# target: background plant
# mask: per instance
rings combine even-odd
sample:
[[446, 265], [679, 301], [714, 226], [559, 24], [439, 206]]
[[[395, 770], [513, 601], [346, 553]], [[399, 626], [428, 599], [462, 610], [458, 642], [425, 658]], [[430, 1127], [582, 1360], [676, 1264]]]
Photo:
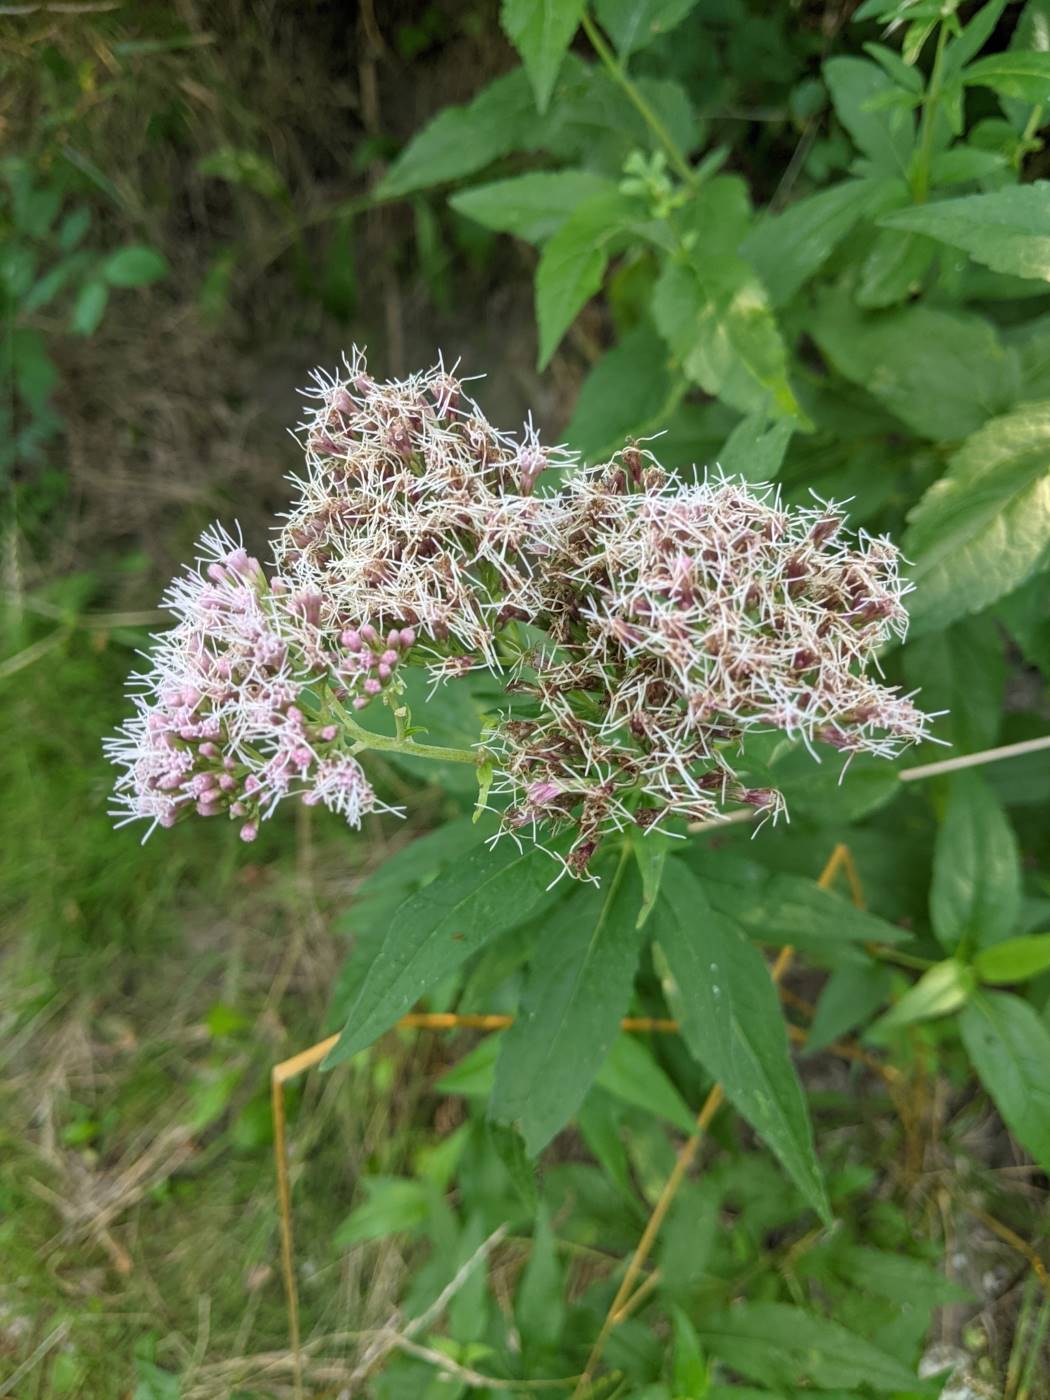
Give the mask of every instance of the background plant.
[[[142, 397], [122, 418], [146, 449], [197, 422], [179, 456], [196, 492], [161, 529], [142, 489], [121, 492], [122, 525], [92, 545], [90, 574], [55, 580], [84, 558], [84, 509], [104, 498], [76, 466], [85, 403], [111, 364], [134, 405], [135, 356], [120, 353], [167, 304], [193, 307], [191, 350], [165, 370], [202, 358], [273, 376], [254, 350], [269, 303], [291, 311], [306, 365], [329, 358], [316, 343], [345, 341], [353, 295], [326, 301], [327, 273], [364, 259], [385, 304], [372, 333], [374, 363], [406, 370], [390, 288], [434, 325], [420, 358], [449, 343], [445, 308], [487, 297], [511, 370], [490, 391], [521, 378], [551, 441], [564, 404], [568, 442], [598, 460], [629, 435], [670, 428], [654, 449], [671, 466], [708, 462], [780, 484], [790, 502], [852, 495], [851, 518], [902, 540], [917, 582], [912, 640], [882, 658], [890, 680], [922, 687], [957, 755], [1046, 733], [1046, 272], [1040, 131], [1046, 87], [1045, 18], [1038, 6], [835, 10], [604, 5], [504, 8], [504, 25], [526, 61], [425, 125], [375, 185], [398, 146], [455, 24], [440, 12], [380, 20], [391, 128], [323, 116], [325, 163], [261, 126], [237, 71], [253, 70], [289, 131], [272, 63], [283, 35], [219, 46], [157, 23], [130, 35], [102, 16], [91, 39], [176, 45], [122, 59], [124, 103], [92, 104], [74, 139], [154, 223], [92, 192], [94, 257], [146, 243], [167, 257], [171, 280], [114, 298], [91, 343], [102, 366], [87, 375], [65, 330], [34, 323], [59, 371], [51, 410], [64, 418], [39, 460], [74, 483], [61, 508], [42, 495], [33, 547], [21, 511], [5, 699], [28, 741], [5, 754], [20, 785], [4, 850], [37, 850], [5, 890], [10, 918], [39, 931], [22, 949], [15, 1029], [42, 1043], [35, 1018], [94, 945], [138, 928], [146, 955], [121, 954], [124, 1015], [145, 1023], [141, 1069], [159, 1035], [145, 1018], [158, 917], [198, 938], [218, 907], [231, 910], [206, 976], [181, 999], [199, 1049], [162, 1051], [180, 1087], [181, 1120], [216, 1171], [171, 1174], [173, 1199], [128, 1206], [111, 1236], [139, 1259], [132, 1218], [175, 1233], [179, 1218], [231, 1208], [207, 1194], [238, 1152], [264, 1262], [274, 1241], [259, 1117], [274, 1003], [267, 973], [244, 981], [224, 936], [307, 996], [290, 1029], [290, 1050], [315, 1038], [332, 955], [323, 930], [331, 913], [356, 940], [329, 1014], [338, 1028], [380, 950], [433, 906], [436, 879], [472, 896], [475, 780], [460, 764], [427, 789], [417, 760], [391, 752], [378, 778], [430, 834], [357, 890], [352, 871], [382, 854], [320, 825], [267, 830], [264, 851], [206, 862], [191, 826], [145, 848], [98, 837], [105, 780], [78, 759], [117, 711], [116, 682], [145, 629], [117, 615], [148, 606], [195, 529], [246, 493], [243, 459], [225, 454], [246, 382], [222, 368], [221, 392], [180, 389], [189, 416]], [[759, 951], [790, 941], [800, 952], [787, 994], [816, 1008], [802, 1060], [775, 1053], [808, 1102], [838, 1232], [827, 1234], [741, 1118], [724, 1111], [662, 1237], [648, 1301], [614, 1331], [605, 1358], [623, 1395], [893, 1388], [933, 1394], [945, 1380], [914, 1381], [917, 1358], [945, 1337], [960, 1368], [1010, 1394], [1037, 1394], [1046, 1311], [1021, 1243], [1038, 1254], [1047, 1148], [1040, 1095], [1046, 1020], [1045, 760], [1027, 759], [912, 785], [890, 766], [814, 768], [803, 755], [755, 750], [756, 779], [788, 794], [791, 828], [695, 834], [686, 859], [664, 855], [662, 899], [695, 910], [765, 982]], [[497, 1041], [395, 1036], [316, 1087], [295, 1128], [309, 1383], [352, 1373], [399, 1301], [402, 1334], [472, 1257], [452, 1307], [413, 1336], [427, 1357], [394, 1348], [368, 1383], [380, 1395], [442, 1387], [434, 1354], [503, 1379], [577, 1374], [675, 1149], [720, 1062], [716, 1046], [620, 1036], [536, 1179], [500, 1116], [527, 1124], [532, 1147], [566, 1115], [572, 1083], [551, 1079], [552, 1112], [530, 1091], [528, 1021], [514, 1032], [522, 1073]], [[578, 958], [594, 897], [572, 890], [573, 914], [515, 925], [428, 988], [430, 1009], [542, 1012], [578, 1087], [583, 1068], [568, 1036], [589, 1029], [551, 995], [567, 987], [548, 951]], [[119, 1322], [126, 1370], [159, 1394], [273, 1386], [251, 1353], [284, 1343], [278, 1281], [263, 1282], [248, 1345], [240, 1343], [240, 1303], [215, 1296], [214, 1341], [204, 1340], [189, 1269], [173, 1273], [179, 1320], [148, 1323], [135, 1355]], [[81, 1079], [46, 1100], [64, 1143], [41, 1167], [33, 1127], [16, 1135], [18, 1158], [69, 1194], [69, 1172], [114, 1173], [156, 1098]], [[499, 695], [468, 681], [426, 709], [427, 741], [469, 746]], [[34, 1370], [40, 1386], [84, 1388], [94, 1344], [68, 1301], [75, 1346], [52, 1346]], [[855, 851], [872, 914], [814, 888], [814, 878], [839, 838]], [[543, 380], [523, 364], [505, 300], [534, 268]], [[84, 785], [60, 883], [23, 873], [55, 869], [47, 838], [72, 770]], [[154, 143], [133, 142], [136, 189], [106, 146], [131, 98], [153, 114]], [[478, 15], [466, 74], [508, 68], [491, 13]], [[198, 235], [180, 240], [161, 176], [174, 176], [195, 203]], [[665, 1015], [666, 967], [645, 961], [634, 1008]], [[820, 1049], [856, 1033], [895, 1081]], [[7, 1199], [45, 1236], [55, 1217], [12, 1176]], [[178, 82], [184, 75], [241, 94], [240, 102], [196, 103]], [[67, 1260], [116, 1267], [90, 1229]], [[68, 950], [40, 982], [41, 954], [58, 927]], [[345, 1142], [363, 1179], [360, 1198], [337, 1164]], [[287, 918], [311, 959], [285, 964]], [[370, 1305], [356, 1289], [365, 1271], [387, 1282]], [[21, 1359], [52, 1334], [47, 1323], [15, 1348]], [[372, 1340], [333, 1341], [340, 1327], [372, 1327]], [[56, 1318], [52, 1294], [34, 1284], [41, 1319]], [[118, 484], [134, 449], [108, 451]], [[472, 340], [465, 370], [494, 360]], [[268, 469], [263, 508], [284, 494]], [[118, 995], [94, 964], [104, 1007]], [[159, 89], [177, 93], [157, 126]], [[1000, 1273], [981, 1268], [996, 1240]], [[781, 1024], [768, 997], [759, 1023]]]

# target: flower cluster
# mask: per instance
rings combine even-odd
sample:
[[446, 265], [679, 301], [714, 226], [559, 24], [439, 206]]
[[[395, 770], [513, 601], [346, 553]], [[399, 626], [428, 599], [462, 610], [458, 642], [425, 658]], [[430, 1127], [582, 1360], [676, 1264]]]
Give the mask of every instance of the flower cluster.
[[[225, 815], [239, 822], [242, 839], [254, 841], [260, 824], [286, 796], [299, 795], [308, 803], [322, 802], [357, 826], [363, 814], [382, 808], [361, 767], [348, 748], [334, 709], [317, 708], [319, 689], [328, 683], [333, 702], [364, 676], [363, 687], [382, 687], [407, 641], [400, 635], [388, 645], [392, 661], [376, 660], [377, 637], [338, 638], [334, 648], [319, 630], [316, 598], [278, 577], [268, 578], [260, 563], [218, 527], [203, 536], [200, 566], [174, 581], [163, 603], [177, 618], [177, 626], [157, 637], [150, 672], [131, 678], [136, 713], [106, 745], [108, 755], [123, 771], [115, 787], [116, 815], [124, 821], [146, 818], [155, 826], [171, 827], [184, 811], [204, 816]], [[331, 683], [333, 674], [345, 679], [346, 685]]]
[[788, 509], [773, 488], [744, 486], [719, 476], [688, 482], [669, 477], [649, 453], [631, 445], [605, 466], [574, 470], [548, 490], [547, 469], [574, 465], [565, 452], [542, 447], [529, 424], [520, 440], [495, 430], [444, 365], [397, 383], [377, 384], [356, 351], [342, 374], [315, 378], [312, 409], [300, 432], [307, 468], [273, 548], [273, 576], [221, 530], [206, 537], [201, 568], [176, 581], [166, 601], [179, 625], [158, 639], [153, 672], [139, 679], [138, 713], [110, 746], [124, 770], [116, 792], [128, 814], [169, 826], [183, 810], [234, 816], [247, 840], [284, 795], [326, 804], [355, 823], [378, 802], [354, 756], [368, 741], [351, 716], [377, 698], [395, 698], [406, 659], [442, 681], [481, 667], [505, 676], [507, 708], [477, 756], [492, 761], [504, 832], [572, 831], [569, 868], [582, 875], [604, 835], [633, 823], [645, 829], [666, 818], [708, 819], [733, 802], [778, 815], [781, 794], [743, 782], [733, 761], [749, 732], [774, 729], [807, 744], [888, 755], [927, 736], [927, 719], [907, 697], [865, 674], [881, 644], [907, 627], [896, 549], [885, 539], [847, 535], [843, 513], [832, 504]]
[[926, 735], [927, 717], [906, 697], [866, 676], [864, 669], [887, 638], [907, 628], [895, 548], [883, 539], [846, 537], [838, 508], [786, 509], [771, 487], [745, 487], [720, 477], [687, 484], [669, 478], [649, 454], [630, 447], [607, 465], [575, 474], [561, 494], [561, 547], [549, 558], [549, 599], [544, 621], [552, 643], [520, 658], [514, 688], [535, 698], [536, 718], [509, 718], [493, 740], [501, 761], [495, 789], [511, 799], [504, 821], [512, 827], [574, 825], [576, 837], [569, 863], [583, 869], [605, 832], [677, 815], [688, 820], [716, 818], [728, 801], [776, 814], [783, 810], [783, 796], [773, 789], [748, 787], [735, 774], [732, 757], [749, 731], [776, 729], [812, 748], [815, 740], [850, 754], [861, 751], [890, 756]]

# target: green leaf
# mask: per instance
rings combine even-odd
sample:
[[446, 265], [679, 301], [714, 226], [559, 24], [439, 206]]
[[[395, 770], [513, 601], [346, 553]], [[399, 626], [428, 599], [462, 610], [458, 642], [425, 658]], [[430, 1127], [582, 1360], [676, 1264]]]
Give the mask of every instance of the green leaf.
[[1012, 399], [1007, 357], [994, 328], [980, 317], [917, 305], [875, 314], [863, 314], [841, 296], [826, 297], [807, 326], [824, 355], [840, 373], [869, 392], [919, 435], [936, 441], [961, 439], [979, 429], [991, 416], [1006, 407]]
[[515, 1315], [522, 1337], [529, 1340], [541, 1338], [544, 1344], [555, 1345], [559, 1340], [565, 1320], [564, 1284], [548, 1210], [543, 1204], [537, 1209], [530, 1253], [515, 1298]]
[[228, 183], [246, 188], [267, 198], [281, 200], [288, 198], [288, 190], [284, 179], [272, 162], [265, 157], [248, 149], [224, 146], [201, 158], [196, 165], [198, 173], [205, 176], [218, 178]]
[[568, 170], [535, 172], [470, 188], [452, 195], [448, 201], [456, 211], [495, 231], [510, 233], [530, 242], [538, 243], [549, 237], [560, 228], [581, 203], [596, 195], [616, 192], [611, 181], [590, 171]]
[[602, 27], [611, 38], [622, 58], [640, 50], [678, 25], [696, 6], [698, 0], [596, 0], [595, 10]]
[[674, 1400], [702, 1400], [707, 1391], [708, 1373], [697, 1334], [687, 1315], [677, 1306], [673, 1312], [674, 1343], [672, 1357], [672, 1379]]
[[20, 397], [35, 415], [43, 412], [58, 381], [58, 369], [47, 352], [44, 339], [40, 332], [30, 327], [16, 327], [6, 333], [12, 361], [15, 381]]
[[753, 483], [765, 483], [773, 481], [779, 473], [790, 440], [797, 426], [791, 419], [782, 419], [770, 425], [764, 411], [748, 415], [738, 423], [727, 439], [718, 456], [718, 465], [727, 473]]
[[412, 139], [391, 166], [375, 192], [378, 199], [393, 199], [418, 190], [454, 180], [482, 169], [496, 159], [515, 149], [523, 140], [528, 145], [528, 133], [536, 118], [536, 109], [524, 70], [518, 69], [492, 82], [467, 106], [449, 107], [442, 111]]
[[973, 435], [951, 459], [947, 473], [930, 488], [909, 515], [910, 527], [901, 545], [906, 556], [915, 561], [911, 576], [917, 586], [909, 601], [913, 635], [944, 626], [967, 614], [979, 612], [1050, 564], [1050, 400], [1023, 406], [991, 421]]
[[856, 950], [850, 945], [869, 942], [893, 943], [909, 937], [906, 931], [857, 906], [836, 891], [822, 889], [814, 880], [788, 873], [754, 872], [754, 877], [735, 884], [719, 877], [723, 862], [718, 852], [705, 854], [697, 851], [688, 858], [701, 875], [706, 896], [715, 908], [741, 925], [756, 938], [789, 944], [831, 959], [844, 952], [851, 955], [849, 961], [856, 961]]
[[641, 938], [636, 927], [640, 895], [640, 878], [625, 851], [617, 871], [598, 888], [584, 887], [555, 910], [537, 945], [516, 1019], [502, 1039], [490, 1112], [493, 1119], [519, 1123], [530, 1155], [537, 1155], [575, 1113], [619, 1033], [619, 1023], [629, 1004]]
[[976, 752], [994, 745], [999, 733], [1001, 709], [1007, 673], [1002, 635], [994, 620], [988, 615], [962, 620], [945, 629], [920, 638], [907, 646], [904, 653], [904, 664], [908, 685], [920, 689], [920, 703], [927, 712], [948, 711], [935, 722], [936, 737], [950, 741], [959, 752]]
[[103, 262], [101, 270], [103, 278], [111, 285], [122, 288], [132, 288], [147, 285], [166, 275], [169, 270], [166, 259], [157, 250], [141, 245], [133, 245], [119, 250], [112, 254]]
[[987, 56], [976, 61], [963, 71], [962, 78], [965, 84], [989, 87], [1002, 97], [1018, 99], [1033, 105], [1050, 103], [1050, 53], [1013, 50]]
[[646, 1045], [634, 1033], [620, 1033], [594, 1080], [598, 1086], [622, 1102], [658, 1117], [684, 1132], [692, 1132], [695, 1126], [695, 1117], [668, 1076], [659, 1065]]
[[335, 1231], [333, 1242], [337, 1248], [345, 1249], [365, 1241], [382, 1238], [398, 1232], [415, 1233], [425, 1225], [430, 1212], [433, 1191], [428, 1183], [414, 1179], [376, 1176], [364, 1178], [362, 1183], [367, 1199], [351, 1213]]
[[504, 33], [521, 56], [536, 96], [536, 104], [540, 112], [546, 112], [561, 63], [577, 29], [584, 7], [585, 0], [504, 0], [500, 10], [500, 20]]
[[336, 1027], [343, 1025], [373, 962], [382, 949], [392, 917], [406, 898], [435, 877], [440, 870], [472, 851], [480, 849], [482, 834], [469, 817], [463, 817], [444, 824], [433, 831], [406, 844], [363, 880], [355, 891], [349, 908], [339, 919], [336, 927], [340, 934], [353, 933], [354, 943], [339, 973], [331, 995], [327, 1024]]
[[1036, 934], [1009, 939], [978, 952], [973, 961], [973, 967], [982, 982], [994, 984], [1008, 984], [1027, 980], [1050, 968], [1050, 934]]
[[929, 909], [934, 932], [941, 943], [950, 953], [962, 944], [984, 947], [1003, 941], [1017, 926], [1022, 896], [1019, 854], [1016, 839], [1006, 814], [982, 777], [972, 771], [952, 776], [949, 802], [936, 839]]
[[508, 841], [491, 851], [485, 848], [470, 853], [417, 894], [410, 896], [395, 912], [386, 937], [361, 986], [340, 1039], [325, 1061], [326, 1067], [341, 1062], [369, 1044], [433, 986], [500, 933], [523, 921], [541, 899], [550, 877], [550, 858], [533, 846], [520, 852]]
[[898, 92], [895, 82], [876, 64], [856, 57], [835, 57], [824, 64], [824, 75], [837, 116], [861, 152], [869, 158], [876, 172], [882, 175], [906, 176], [914, 143], [914, 118], [911, 111], [900, 106], [880, 106], [878, 101]]
[[540, 113], [545, 112], [564, 56], [575, 33], [584, 10], [585, 0], [503, 0], [501, 11], [502, 27], [522, 58], [536, 97], [536, 104]]
[[701, 882], [679, 861], [671, 861], [665, 872], [655, 934], [666, 962], [665, 991], [691, 1053], [723, 1087], [728, 1098], [777, 1156], [810, 1205], [827, 1221], [831, 1216], [821, 1172], [814, 1150], [807, 1104], [792, 1063], [779, 999], [762, 955], [737, 927], [711, 908]]
[[741, 243], [739, 251], [757, 270], [775, 308], [786, 304], [820, 267], [862, 218], [872, 216], [903, 196], [905, 188], [902, 181], [880, 178], [876, 179], [850, 179], [797, 201], [783, 212], [761, 219]]
[[659, 892], [666, 858], [673, 840], [660, 832], [651, 830], [643, 831], [636, 826], [630, 829], [630, 843], [641, 876], [643, 896], [636, 927], [641, 928], [650, 916]]
[[916, 1372], [865, 1339], [837, 1323], [790, 1305], [770, 1302], [742, 1303], [723, 1313], [705, 1317], [698, 1329], [701, 1342], [735, 1371], [773, 1386], [788, 1386], [794, 1391], [802, 1377], [818, 1388], [857, 1387], [883, 1391], [916, 1391]]
[[1029, 184], [922, 205], [885, 215], [880, 221], [883, 226], [912, 231], [964, 250], [974, 259], [996, 271], [1020, 277], [1050, 280], [1050, 181], [1037, 181]]
[[75, 301], [70, 323], [72, 333], [89, 337], [97, 328], [105, 312], [109, 296], [109, 289], [105, 282], [98, 280], [90, 280], [82, 286]]
[[862, 1026], [890, 998], [891, 974], [888, 968], [874, 963], [847, 964], [834, 970], [826, 983], [817, 1003], [816, 1012], [810, 1027], [804, 1050], [805, 1055], [818, 1053], [836, 1040]]
[[662, 416], [672, 397], [674, 386], [668, 366], [669, 355], [663, 342], [649, 324], [642, 323], [627, 333], [620, 342], [598, 360], [581, 387], [572, 418], [565, 432], [566, 442], [590, 460], [599, 460], [623, 446], [626, 439], [662, 425]]
[[922, 235], [907, 231], [886, 228], [878, 231], [871, 249], [860, 267], [860, 278], [856, 291], [856, 303], [864, 308], [877, 309], [892, 306], [911, 297], [921, 290], [923, 279], [938, 249], [934, 241]]
[[737, 177], [722, 176], [709, 181], [695, 196], [689, 208], [692, 250], [686, 258], [668, 262], [655, 288], [652, 307], [655, 322], [689, 378], [742, 413], [761, 411], [771, 416], [802, 416], [787, 377], [787, 353], [764, 289], [751, 268], [736, 251], [748, 228], [750, 212], [746, 188]]
[[956, 1010], [968, 1000], [976, 988], [976, 977], [973, 968], [952, 958], [932, 966], [909, 988], [895, 1005], [871, 1027], [867, 1037], [874, 1041], [882, 1040], [886, 1034], [907, 1025], [939, 1017]]
[[967, 1052], [983, 1084], [1012, 1134], [1045, 1171], [1050, 1171], [1050, 1076], [1046, 1073], [1050, 1060], [1050, 1030], [1029, 1003], [1009, 993], [982, 992], [966, 1007], [960, 1020], [960, 1029]]
[[544, 247], [536, 273], [535, 290], [539, 340], [538, 368], [545, 368], [567, 329], [583, 306], [600, 288], [612, 250], [611, 243], [623, 230], [624, 224], [635, 213], [635, 205], [616, 192], [594, 196], [583, 202]]

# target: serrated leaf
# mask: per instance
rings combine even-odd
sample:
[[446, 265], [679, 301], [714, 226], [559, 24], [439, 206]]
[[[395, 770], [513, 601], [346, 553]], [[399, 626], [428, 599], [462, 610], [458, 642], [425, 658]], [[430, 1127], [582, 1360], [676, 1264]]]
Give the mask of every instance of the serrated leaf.
[[905, 188], [903, 181], [884, 178], [851, 179], [797, 201], [783, 212], [761, 219], [740, 245], [740, 252], [757, 270], [775, 308], [786, 304], [820, 267], [862, 218], [874, 215], [904, 196]]
[[117, 251], [105, 259], [101, 267], [101, 275], [110, 285], [122, 288], [133, 288], [147, 285], [166, 275], [169, 270], [167, 260], [157, 250], [141, 245], [133, 245]]
[[788, 380], [786, 349], [764, 289], [752, 269], [736, 251], [748, 228], [750, 213], [746, 188], [737, 177], [721, 176], [710, 181], [696, 194], [687, 214], [695, 232], [695, 242], [688, 256], [667, 262], [653, 295], [652, 311], [657, 326], [689, 378], [742, 413], [764, 411], [770, 416], [802, 417]]
[[610, 35], [622, 59], [640, 50], [678, 25], [696, 6], [698, 0], [596, 0], [595, 11], [604, 30]]
[[583, 202], [543, 248], [535, 279], [536, 312], [539, 331], [538, 368], [545, 368], [567, 329], [584, 305], [600, 288], [615, 240], [635, 211], [634, 204], [618, 193], [597, 195]]
[[1006, 354], [992, 325], [976, 316], [916, 305], [875, 314], [864, 314], [841, 296], [826, 297], [807, 326], [824, 355], [843, 376], [868, 391], [916, 433], [936, 441], [961, 439], [980, 428], [990, 417], [1010, 404], [1012, 387]]
[[720, 1314], [705, 1317], [697, 1330], [703, 1344], [736, 1372], [769, 1385], [795, 1388], [802, 1377], [821, 1389], [856, 1386], [881, 1391], [914, 1391], [918, 1380], [914, 1371], [870, 1342], [836, 1322], [784, 1303], [744, 1303]]
[[446, 108], [414, 136], [389, 169], [375, 192], [378, 199], [390, 199], [467, 176], [515, 149], [524, 138], [527, 144], [529, 131], [536, 119], [536, 108], [526, 75], [520, 68], [490, 83], [469, 105]]
[[922, 205], [885, 215], [879, 220], [883, 226], [913, 231], [964, 250], [974, 259], [996, 271], [1020, 277], [1050, 280], [1050, 181], [1036, 181], [1029, 184]]
[[982, 992], [966, 1007], [959, 1021], [963, 1042], [978, 1075], [1014, 1137], [1046, 1171], [1050, 1171], [1050, 1077], [1046, 1074], [1050, 1058], [1050, 1030], [1029, 1003], [1010, 993]]
[[1017, 841], [1005, 812], [983, 778], [978, 773], [966, 772], [953, 775], [947, 809], [936, 839], [930, 897], [930, 917], [937, 938], [950, 953], [962, 944], [985, 948], [1008, 937], [1018, 922], [1022, 896], [1020, 863]]
[[915, 562], [910, 575], [917, 586], [908, 601], [913, 634], [917, 635], [983, 609], [1050, 564], [1050, 400], [1023, 406], [991, 421], [973, 435], [952, 458], [944, 476], [931, 487], [909, 516], [910, 527], [902, 543], [904, 554]]
[[494, 849], [475, 850], [401, 905], [392, 918], [387, 937], [363, 981], [341, 1037], [325, 1061], [326, 1067], [344, 1060], [366, 1046], [409, 1009], [427, 990], [503, 931], [523, 921], [542, 898], [550, 878], [550, 859], [533, 846], [519, 852], [509, 841]]
[[340, 970], [332, 990], [326, 1024], [337, 1029], [343, 1025], [373, 962], [382, 949], [392, 917], [408, 897], [435, 877], [440, 870], [471, 851], [478, 849], [488, 829], [475, 826], [471, 818], [464, 817], [448, 822], [402, 847], [362, 881], [353, 894], [348, 909], [338, 917], [336, 932], [353, 935], [353, 945]]
[[763, 957], [737, 926], [714, 911], [706, 897], [702, 883], [679, 861], [671, 861], [666, 868], [654, 933], [666, 961], [665, 991], [689, 1050], [724, 1088], [727, 1097], [777, 1156], [810, 1205], [827, 1221], [830, 1209], [814, 1148], [807, 1104], [792, 1063], [779, 1000]]
[[650, 325], [643, 323], [627, 333], [620, 342], [598, 360], [581, 387], [572, 418], [565, 432], [565, 440], [586, 458], [597, 460], [622, 447], [628, 436], [640, 435], [655, 426], [662, 426], [661, 416], [672, 397], [674, 386], [669, 370], [667, 348]]
[[503, 0], [501, 8], [501, 24], [507, 36], [521, 55], [535, 94], [537, 107], [541, 114], [546, 110], [562, 60], [575, 33], [584, 9], [584, 0]]
[[1027, 980], [1050, 968], [1050, 934], [1044, 933], [1011, 938], [978, 952], [973, 961], [974, 969], [981, 981], [993, 984], [1008, 984]]
[[585, 169], [534, 172], [470, 188], [452, 195], [448, 201], [456, 211], [495, 231], [510, 233], [530, 242], [541, 242], [552, 235], [584, 201], [602, 193], [615, 193], [615, 185], [609, 180]]
[[868, 157], [879, 174], [906, 176], [914, 143], [914, 116], [908, 108], [877, 106], [879, 100], [897, 92], [896, 84], [877, 64], [855, 57], [835, 57], [824, 64], [824, 75], [837, 116], [861, 152]]
[[619, 869], [598, 888], [587, 887], [577, 892], [554, 912], [538, 943], [515, 1021], [502, 1039], [490, 1112], [493, 1119], [519, 1123], [530, 1155], [537, 1155], [575, 1113], [619, 1033], [619, 1023], [629, 1004], [641, 940], [636, 924], [642, 886], [633, 862], [621, 858]]

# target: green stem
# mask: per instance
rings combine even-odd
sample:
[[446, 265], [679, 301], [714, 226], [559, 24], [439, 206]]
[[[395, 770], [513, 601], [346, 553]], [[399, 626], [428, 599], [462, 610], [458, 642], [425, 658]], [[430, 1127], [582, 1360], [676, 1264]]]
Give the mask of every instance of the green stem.
[[930, 171], [932, 162], [935, 121], [942, 88], [944, 55], [948, 34], [947, 25], [942, 22], [938, 35], [935, 55], [928, 86], [924, 97], [918, 157], [912, 181], [912, 190], [915, 203], [922, 203], [926, 201], [929, 191]]
[[434, 761], [446, 761], [466, 763], [477, 766], [484, 762], [486, 756], [483, 750], [471, 750], [434, 745], [420, 744], [410, 737], [386, 736], [374, 733], [359, 725], [349, 712], [340, 706], [339, 713], [341, 724], [352, 737], [358, 749], [385, 752], [396, 752]]
[[589, 41], [609, 74], [622, 89], [666, 152], [672, 164], [685, 183], [692, 187], [696, 186], [696, 177], [685, 156], [663, 121], [651, 106], [608, 46], [586, 8], [581, 16], [581, 23]]
[[866, 951], [873, 957], [881, 961], [894, 964], [911, 969], [923, 971], [927, 970], [935, 965], [934, 961], [906, 953], [891, 947], [869, 943], [865, 945]]

